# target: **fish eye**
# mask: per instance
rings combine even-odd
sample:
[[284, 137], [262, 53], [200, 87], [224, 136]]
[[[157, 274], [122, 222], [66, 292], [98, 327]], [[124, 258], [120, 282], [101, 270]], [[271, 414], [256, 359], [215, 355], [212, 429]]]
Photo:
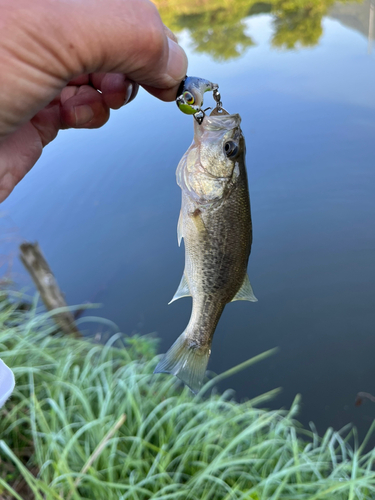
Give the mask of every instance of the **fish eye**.
[[190, 92], [186, 91], [183, 94], [184, 99], [187, 104], [192, 105], [194, 104], [195, 100], [193, 96]]
[[231, 158], [237, 155], [238, 151], [238, 144], [235, 142], [231, 140], [230, 140], [225, 143], [223, 148], [224, 150], [225, 155], [229, 158]]

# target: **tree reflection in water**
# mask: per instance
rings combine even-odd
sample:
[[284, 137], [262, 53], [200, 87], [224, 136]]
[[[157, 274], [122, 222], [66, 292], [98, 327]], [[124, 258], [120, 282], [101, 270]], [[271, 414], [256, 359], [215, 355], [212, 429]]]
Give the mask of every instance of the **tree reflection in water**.
[[[178, 0], [154, 0], [166, 25], [177, 33], [185, 28], [189, 31], [195, 52], [210, 54], [217, 61], [229, 60], [241, 56], [247, 49], [255, 44], [248, 31], [248, 27], [243, 19], [260, 14], [268, 13], [274, 16], [274, 33], [272, 39], [272, 46], [284, 49], [297, 49], [303, 47], [311, 47], [317, 44], [322, 34], [322, 19], [335, 2], [331, 0], [272, 0], [268, 2], [257, 2], [253, 0], [186, 0], [182, 2]], [[360, 3], [362, 0], [348, 0], [352, 3]], [[345, 0], [341, 0], [341, 3], [349, 3]]]

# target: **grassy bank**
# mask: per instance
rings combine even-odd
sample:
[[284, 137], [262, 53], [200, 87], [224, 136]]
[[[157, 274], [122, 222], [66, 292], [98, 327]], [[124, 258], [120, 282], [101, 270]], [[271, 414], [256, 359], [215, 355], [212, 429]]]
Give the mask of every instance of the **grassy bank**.
[[298, 398], [289, 411], [267, 411], [255, 407], [262, 399], [241, 404], [232, 401], [230, 393], [195, 398], [187, 389], [181, 389], [172, 377], [151, 375], [156, 363], [154, 339], [148, 338], [125, 338], [116, 334], [106, 346], [50, 334], [53, 328], [49, 318], [32, 307], [30, 311], [19, 311], [4, 300], [0, 305], [0, 355], [15, 372], [17, 384], [13, 397], [0, 412], [0, 498], [73, 499], [127, 499], [258, 500], [297, 499], [362, 500], [375, 498], [374, 452], [362, 455], [361, 448], [352, 451], [344, 435], [328, 430], [321, 439], [315, 433], [301, 429], [294, 419], [298, 409]]

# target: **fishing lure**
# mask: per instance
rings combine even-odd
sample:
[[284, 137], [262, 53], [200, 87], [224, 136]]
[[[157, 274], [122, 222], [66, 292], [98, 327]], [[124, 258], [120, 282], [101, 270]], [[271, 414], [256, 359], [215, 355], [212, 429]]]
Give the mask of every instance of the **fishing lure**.
[[198, 123], [201, 124], [205, 116], [205, 112], [202, 108], [203, 104], [203, 94], [208, 91], [213, 91], [213, 96], [216, 102], [216, 109], [221, 108], [222, 107], [221, 98], [218, 88], [218, 84], [213, 83], [205, 79], [197, 77], [189, 77], [187, 75], [181, 83], [177, 92], [176, 103], [180, 110], [186, 114], [192, 114]]

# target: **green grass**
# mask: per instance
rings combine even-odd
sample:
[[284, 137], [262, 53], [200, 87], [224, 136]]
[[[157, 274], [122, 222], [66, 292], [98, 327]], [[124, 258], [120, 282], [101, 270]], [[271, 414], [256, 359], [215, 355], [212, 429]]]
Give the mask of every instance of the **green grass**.
[[233, 393], [210, 394], [212, 381], [203, 396], [193, 396], [188, 389], [182, 389], [171, 376], [151, 375], [157, 362], [155, 340], [145, 337], [126, 338], [117, 334], [104, 346], [51, 334], [54, 328], [48, 315], [39, 313], [34, 305], [30, 311], [18, 311], [5, 300], [0, 305], [0, 356], [14, 370], [17, 384], [13, 397], [0, 412], [0, 498], [26, 498], [12, 489], [15, 478], [21, 474], [31, 492], [27, 498], [77, 500], [125, 499], [138, 500], [154, 499], [229, 500], [296, 500], [358, 500], [375, 498], [374, 450], [363, 455], [363, 446], [353, 450], [347, 442], [354, 432], [335, 433], [330, 428], [322, 438], [312, 431], [303, 430], [294, 420], [298, 409], [298, 397], [289, 411], [273, 411], [256, 408], [255, 404], [262, 404], [272, 393], [241, 404], [232, 400]]

